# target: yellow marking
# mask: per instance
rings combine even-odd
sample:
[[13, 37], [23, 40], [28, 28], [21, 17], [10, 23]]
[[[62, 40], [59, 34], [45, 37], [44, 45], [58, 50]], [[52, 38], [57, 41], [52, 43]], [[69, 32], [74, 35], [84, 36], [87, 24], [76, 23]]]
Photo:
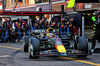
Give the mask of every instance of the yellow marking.
[[87, 15], [90, 16], [90, 14]]
[[85, 15], [85, 13], [82, 14]]
[[96, 24], [93, 25], [96, 26]]
[[74, 5], [75, 4], [75, 0], [70, 0], [68, 5], [67, 8], [72, 8]]
[[92, 34], [92, 36], [93, 36], [93, 35]]
[[93, 32], [95, 32], [94, 30]]
[[1, 46], [0, 44], [0, 47], [7, 48], [13, 49], [22, 50], [21, 48], [10, 47], [6, 46]]
[[6, 45], [7, 45], [7, 43], [3, 43]]
[[95, 35], [94, 33], [93, 35]]
[[95, 30], [97, 28], [92, 28]]
[[0, 57], [10, 57], [10, 55], [3, 55], [1, 56]]
[[17, 44], [11, 44], [15, 46]]
[[81, 60], [77, 60], [72, 58], [66, 57], [59, 57], [62, 58], [67, 59], [75, 61], [84, 63], [97, 66], [100, 66], [100, 64], [90, 62]]

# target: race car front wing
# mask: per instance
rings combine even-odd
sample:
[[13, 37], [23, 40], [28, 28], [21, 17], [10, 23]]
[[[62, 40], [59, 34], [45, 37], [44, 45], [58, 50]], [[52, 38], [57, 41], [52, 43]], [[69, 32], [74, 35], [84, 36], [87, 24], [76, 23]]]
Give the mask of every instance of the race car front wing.
[[80, 55], [91, 55], [92, 54], [90, 50], [88, 53], [87, 53], [83, 51], [76, 50], [72, 49], [68, 49], [67, 48], [66, 53], [59, 53], [58, 50], [54, 50], [56, 49], [52, 50], [48, 50], [42, 51], [41, 50], [40, 55], [34, 55], [37, 56], [70, 56], [77, 55], [75, 56]]

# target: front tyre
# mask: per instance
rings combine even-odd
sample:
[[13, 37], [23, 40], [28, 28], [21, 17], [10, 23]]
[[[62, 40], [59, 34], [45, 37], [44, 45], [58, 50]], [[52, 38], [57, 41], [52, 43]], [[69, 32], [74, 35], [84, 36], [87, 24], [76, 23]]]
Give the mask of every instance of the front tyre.
[[[88, 54], [88, 43], [85, 37], [79, 37], [77, 43], [77, 49], [80, 51], [84, 51], [86, 53], [84, 54]], [[81, 55], [77, 55], [77, 57], [87, 57], [87, 55]]]
[[28, 50], [30, 60], [31, 59], [35, 58], [39, 58], [40, 52], [40, 41], [36, 38], [32, 37], [34, 38], [30, 38], [29, 41], [29, 45]]

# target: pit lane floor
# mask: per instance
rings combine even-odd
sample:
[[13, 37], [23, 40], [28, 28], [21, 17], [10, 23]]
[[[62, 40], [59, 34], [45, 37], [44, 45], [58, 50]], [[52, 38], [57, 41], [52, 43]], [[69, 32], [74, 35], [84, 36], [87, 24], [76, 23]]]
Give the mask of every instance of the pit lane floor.
[[[38, 59], [29, 59], [28, 54], [29, 53], [24, 53], [22, 50], [22, 43], [0, 43], [0, 66], [100, 66], [100, 53], [94, 53], [91, 55], [87, 56], [87, 58], [77, 58], [76, 56], [66, 57], [41, 57]], [[98, 42], [96, 47], [100, 47], [100, 45]]]

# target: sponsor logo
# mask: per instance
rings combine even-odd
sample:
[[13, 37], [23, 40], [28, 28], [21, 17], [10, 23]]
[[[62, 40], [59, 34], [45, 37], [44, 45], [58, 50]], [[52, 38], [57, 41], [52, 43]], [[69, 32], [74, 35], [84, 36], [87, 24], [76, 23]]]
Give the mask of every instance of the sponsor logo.
[[35, 30], [35, 33], [45, 33], [47, 31], [43, 30]]

